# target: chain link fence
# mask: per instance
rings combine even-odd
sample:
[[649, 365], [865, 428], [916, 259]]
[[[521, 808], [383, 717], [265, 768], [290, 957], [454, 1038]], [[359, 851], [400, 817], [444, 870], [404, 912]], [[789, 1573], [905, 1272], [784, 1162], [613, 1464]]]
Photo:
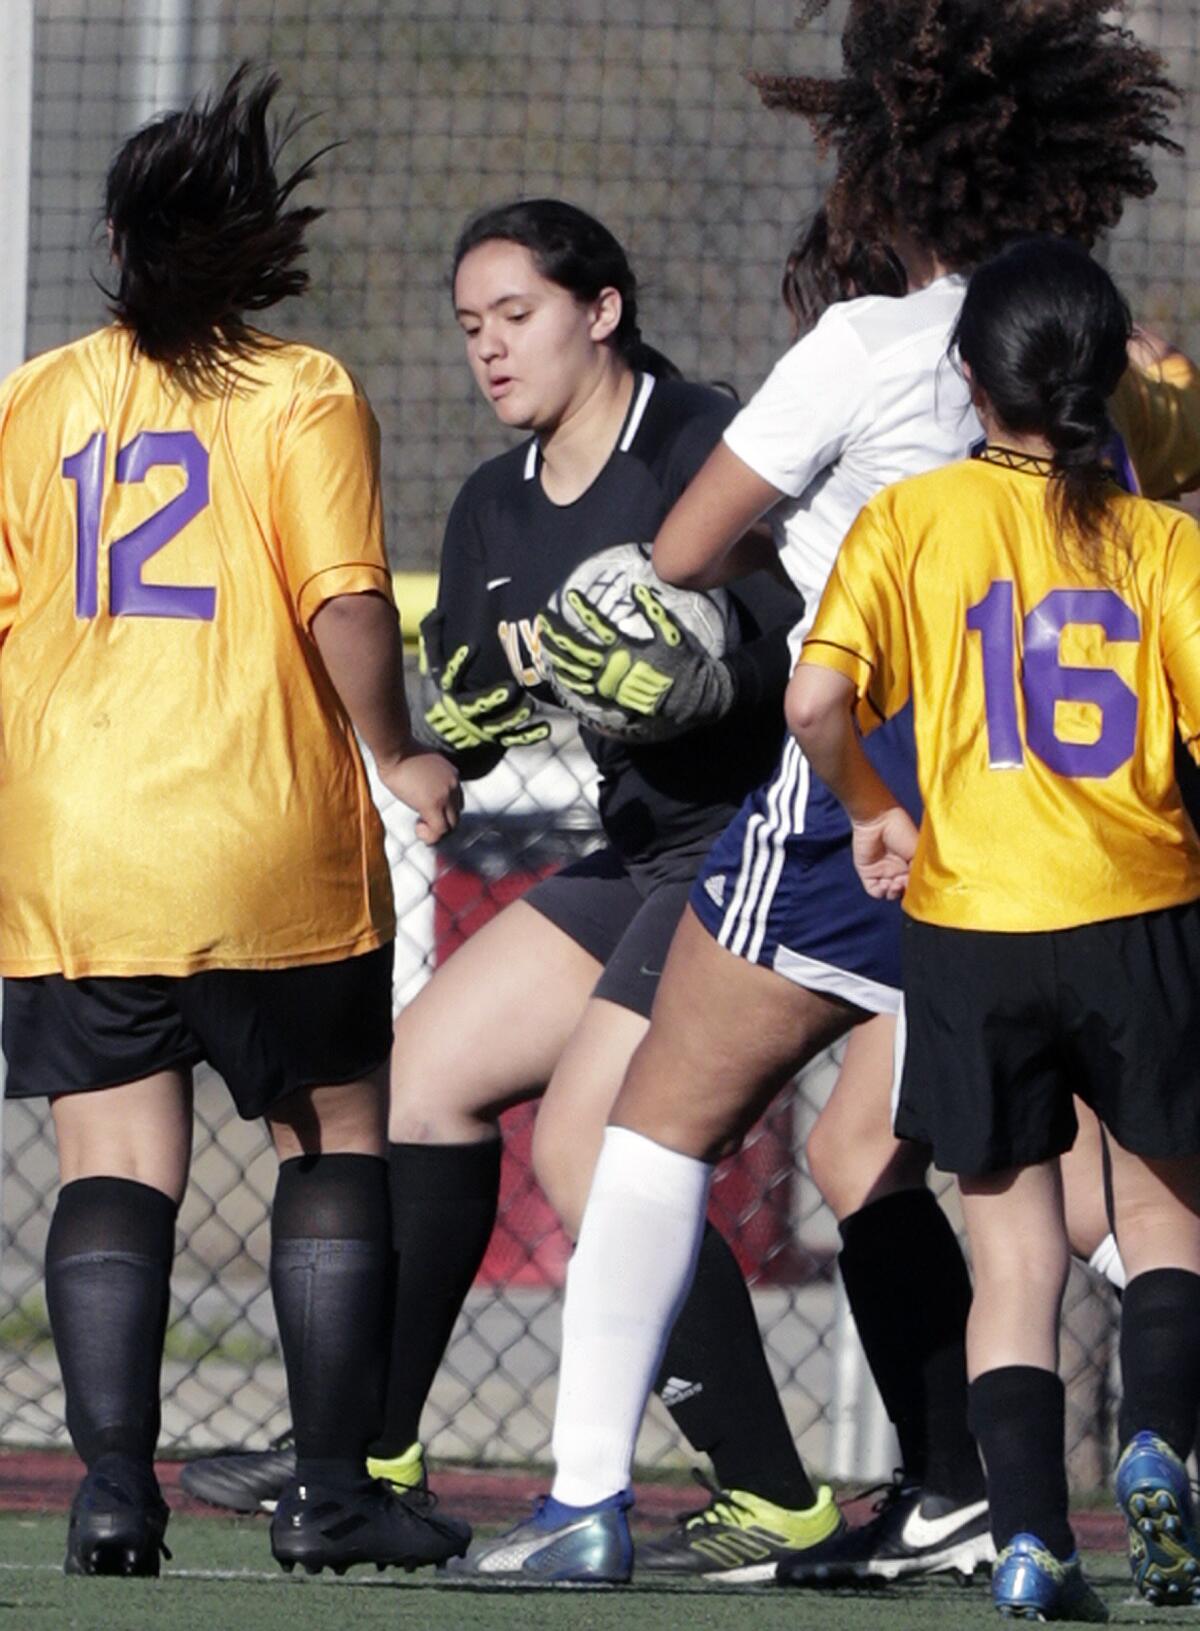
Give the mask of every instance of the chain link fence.
[[[296, 156], [335, 140], [306, 196], [329, 212], [313, 233], [311, 296], [280, 314], [279, 328], [332, 349], [361, 377], [381, 420], [392, 562], [408, 572], [435, 568], [442, 522], [464, 476], [501, 447], [503, 434], [470, 383], [449, 306], [446, 266], [457, 230], [470, 212], [514, 195], [559, 194], [600, 215], [627, 245], [643, 285], [642, 330], [690, 375], [753, 390], [789, 337], [776, 282], [796, 226], [814, 209], [828, 172], [797, 122], [764, 112], [743, 76], [749, 67], [836, 68], [843, 3], [798, 31], [787, 0], [362, 0], [36, 0], [27, 344], [32, 355], [104, 320], [105, 245], [99, 206], [104, 165], [120, 138], [145, 118], [220, 80], [238, 59], [273, 64], [307, 125], [296, 138]], [[755, 1286], [756, 1306], [792, 1427], [813, 1464], [845, 1477], [887, 1473], [892, 1449], [833, 1275], [837, 1230], [803, 1169], [802, 1142], [833, 1078], [825, 1059], [806, 1072], [719, 1175], [712, 1205]], [[231, 1442], [263, 1443], [288, 1423], [265, 1271], [274, 1162], [260, 1127], [239, 1123], [218, 1081], [198, 1081], [194, 1175], [182, 1213], [165, 1374], [164, 1447], [192, 1451]], [[566, 1244], [528, 1169], [530, 1109], [508, 1113], [502, 1219], [432, 1397], [423, 1433], [435, 1456], [476, 1462], [543, 1460], [548, 1450]], [[589, 763], [564, 729], [546, 748], [524, 750], [473, 789], [461, 833], [436, 859], [414, 843], [397, 809], [385, 809], [401, 920], [396, 999], [405, 1002], [457, 941], [546, 870], [597, 842]], [[46, 1323], [40, 1268], [57, 1173], [45, 1108], [13, 1103], [5, 1111], [4, 1259], [0, 1267], [0, 1442], [28, 1445], [63, 1442], [61, 1395]], [[1200, 298], [1187, 274], [1200, 228], [1200, 174], [1187, 159], [1159, 159], [1157, 197], [1130, 211], [1106, 253], [1140, 317], [1200, 351]], [[1114, 1304], [1109, 1292], [1080, 1269], [1068, 1289], [1063, 1364], [1069, 1385], [1068, 1435], [1076, 1484], [1094, 1487], [1109, 1468]], [[1200, 83], [1200, 20], [1193, 0], [1156, 0], [1130, 7], [1130, 25], [1162, 48], [1185, 91]], [[646, 1464], [680, 1459], [670, 1419], [653, 1409], [638, 1454]], [[1175, 133], [1191, 149], [1196, 110], [1185, 103]]]

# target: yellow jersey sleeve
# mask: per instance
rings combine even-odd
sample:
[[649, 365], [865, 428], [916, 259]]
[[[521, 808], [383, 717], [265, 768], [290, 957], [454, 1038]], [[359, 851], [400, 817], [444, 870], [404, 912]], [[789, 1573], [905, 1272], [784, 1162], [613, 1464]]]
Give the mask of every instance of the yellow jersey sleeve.
[[7, 429], [12, 398], [11, 391], [0, 392], [0, 645], [5, 640], [16, 618], [20, 595], [20, 586], [13, 554], [13, 543], [10, 530], [11, 518], [16, 514], [15, 501], [3, 476], [10, 466], [5, 447], [5, 433]]
[[902, 546], [873, 502], [865, 507], [842, 543], [812, 627], [803, 644], [802, 659], [834, 669], [853, 681], [859, 700], [859, 724], [865, 732], [900, 710], [908, 700], [911, 680], [904, 599], [899, 576]]
[[1168, 553], [1163, 592], [1161, 634], [1162, 658], [1174, 698], [1180, 731], [1194, 759], [1200, 762], [1200, 528], [1193, 521], [1181, 519]]
[[276, 533], [281, 542], [285, 572], [299, 622], [306, 628], [325, 601], [342, 594], [372, 591], [394, 600], [385, 549], [380, 486], [380, 440], [378, 426], [370, 406], [347, 380], [343, 389], [334, 380], [298, 400], [291, 415], [279, 464], [273, 508]]
[[1167, 499], [1200, 485], [1200, 374], [1188, 358], [1177, 352], [1167, 356], [1149, 372], [1129, 366], [1109, 403], [1110, 415], [1129, 452], [1142, 491], [1148, 498]]

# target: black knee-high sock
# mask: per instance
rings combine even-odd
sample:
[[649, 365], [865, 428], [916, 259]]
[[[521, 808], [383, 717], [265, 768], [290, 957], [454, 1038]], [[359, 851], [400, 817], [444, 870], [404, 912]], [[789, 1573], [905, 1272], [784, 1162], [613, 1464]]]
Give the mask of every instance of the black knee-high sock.
[[447, 1145], [390, 1144], [388, 1154], [396, 1267], [394, 1311], [385, 1423], [374, 1452], [387, 1459], [402, 1454], [418, 1438], [421, 1413], [467, 1293], [483, 1259], [496, 1218], [500, 1185], [501, 1142], [494, 1138], [483, 1142]]
[[1061, 1379], [1052, 1372], [1028, 1366], [1008, 1366], [985, 1372], [970, 1384], [970, 1422], [985, 1462], [992, 1534], [998, 1549], [1008, 1544], [1017, 1533], [1033, 1533], [1057, 1558], [1067, 1559], [1076, 1549], [1068, 1518], [1068, 1495], [1064, 1453], [1065, 1391]]
[[1124, 1394], [1119, 1413], [1119, 1433], [1122, 1446], [1140, 1429], [1159, 1434], [1184, 1460], [1191, 1452], [1200, 1401], [1200, 1275], [1168, 1267], [1139, 1274], [1126, 1285], [1122, 1306], [1120, 1350]]
[[160, 1426], [160, 1372], [169, 1301], [169, 1277], [174, 1250], [175, 1202], [161, 1191], [133, 1180], [96, 1176], [71, 1182], [60, 1191], [47, 1241], [45, 1274], [48, 1309], [65, 1391], [67, 1425], [78, 1454], [89, 1467], [103, 1454], [119, 1453], [149, 1464], [152, 1460]]
[[838, 1263], [866, 1357], [898, 1436], [906, 1475], [913, 1482], [944, 1495], [966, 1501], [982, 1498], [985, 1480], [968, 1426], [965, 1333], [972, 1292], [963, 1256], [951, 1226], [931, 1192], [924, 1188], [899, 1192], [870, 1203], [841, 1222], [843, 1246]]
[[321, 1484], [363, 1481], [367, 1449], [382, 1420], [385, 1393], [392, 1267], [386, 1162], [378, 1157], [350, 1153], [297, 1157], [280, 1163], [272, 1216], [270, 1281], [286, 1370], [296, 1443], [298, 1476]]
[[750, 1293], [732, 1251], [720, 1233], [709, 1222], [703, 1235], [694, 1283], [668, 1341], [655, 1389], [692, 1445], [710, 1456], [721, 1488], [748, 1491], [788, 1509], [809, 1508], [816, 1498], [796, 1449], [766, 1359]]

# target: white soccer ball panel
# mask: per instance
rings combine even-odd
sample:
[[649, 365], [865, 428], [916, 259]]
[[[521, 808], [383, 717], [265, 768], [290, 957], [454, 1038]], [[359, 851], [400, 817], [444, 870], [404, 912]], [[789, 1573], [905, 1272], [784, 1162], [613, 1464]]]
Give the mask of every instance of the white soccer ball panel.
[[668, 612], [711, 656], [720, 657], [737, 641], [737, 623], [728, 595], [721, 587], [697, 592], [665, 584], [654, 571], [650, 560], [651, 546], [645, 543], [629, 543], [602, 550], [575, 568], [551, 600], [552, 608], [575, 628], [584, 629], [566, 597], [569, 589], [585, 596], [598, 612], [618, 629], [635, 639], [649, 639], [654, 631], [632, 592], [639, 583], [654, 590]]

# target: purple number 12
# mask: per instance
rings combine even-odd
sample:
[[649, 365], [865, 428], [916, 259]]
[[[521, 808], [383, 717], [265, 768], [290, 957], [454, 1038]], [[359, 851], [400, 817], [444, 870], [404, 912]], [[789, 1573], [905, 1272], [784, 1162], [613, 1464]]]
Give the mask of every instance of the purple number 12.
[[[1135, 749], [1138, 705], [1136, 696], [1112, 668], [1063, 666], [1059, 657], [1061, 634], [1070, 625], [1099, 625], [1110, 642], [1137, 642], [1140, 632], [1135, 611], [1110, 589], [1056, 589], [1047, 594], [1023, 620], [1024, 661], [1020, 684], [1025, 698], [1028, 746], [1050, 770], [1067, 777], [1106, 777], [1131, 758]], [[1011, 580], [995, 580], [983, 599], [968, 609], [967, 628], [981, 635], [989, 763], [993, 769], [1022, 767], [1024, 759], [1014, 680], [1014, 586]], [[1101, 711], [1101, 730], [1096, 742], [1064, 742], [1055, 732], [1055, 708], [1059, 700], [1091, 703]]]
[[[117, 483], [140, 483], [151, 469], [162, 465], [181, 468], [186, 476], [184, 490], [128, 533], [110, 544], [110, 614], [212, 621], [215, 610], [215, 589], [211, 587], [158, 585], [144, 582], [141, 575], [144, 564], [164, 547], [209, 503], [209, 461], [207, 451], [192, 432], [144, 431], [119, 449], [114, 466]], [[62, 460], [62, 474], [76, 485], [76, 615], [83, 619], [98, 615], [98, 567], [101, 511], [107, 437], [98, 430], [80, 451]]]

